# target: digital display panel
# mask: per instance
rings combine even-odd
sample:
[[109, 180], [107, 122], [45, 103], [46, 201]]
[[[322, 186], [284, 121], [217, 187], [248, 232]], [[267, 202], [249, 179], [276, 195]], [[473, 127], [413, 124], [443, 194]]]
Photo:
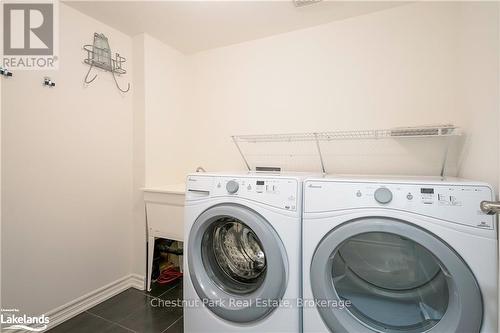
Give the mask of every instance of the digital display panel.
[[434, 194], [434, 189], [432, 188], [421, 188], [421, 193], [424, 194]]
[[264, 181], [256, 181], [256, 185], [264, 185]]

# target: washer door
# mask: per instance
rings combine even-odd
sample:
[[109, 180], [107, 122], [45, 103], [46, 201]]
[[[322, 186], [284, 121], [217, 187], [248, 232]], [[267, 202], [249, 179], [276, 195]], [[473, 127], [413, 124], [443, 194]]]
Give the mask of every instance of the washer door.
[[474, 276], [466, 264], [453, 249], [434, 235], [405, 221], [382, 217], [370, 217], [350, 221], [333, 230], [322, 239], [314, 254], [310, 270], [312, 292], [322, 319], [332, 332], [466, 332], [471, 333], [480, 331], [483, 314], [482, 298], [478, 284]]
[[190, 278], [198, 295], [206, 306], [218, 316], [232, 322], [244, 323], [258, 320], [266, 316], [274, 309], [273, 304], [278, 304], [284, 294], [287, 285], [288, 263], [284, 247], [277, 233], [263, 217], [249, 208], [240, 205], [230, 204], [221, 204], [208, 209], [197, 218], [189, 234], [188, 259]]

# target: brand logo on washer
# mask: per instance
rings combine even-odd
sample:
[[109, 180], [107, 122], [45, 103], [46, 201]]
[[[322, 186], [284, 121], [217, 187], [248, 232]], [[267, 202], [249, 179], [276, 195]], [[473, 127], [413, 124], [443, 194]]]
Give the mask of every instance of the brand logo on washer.
[[491, 226], [489, 225], [490, 224], [484, 221], [480, 221], [480, 223], [476, 225], [479, 227], [486, 228], [491, 228]]
[[318, 188], [318, 189], [323, 187], [321, 185], [309, 184], [308, 183], [308, 187], [311, 188]]

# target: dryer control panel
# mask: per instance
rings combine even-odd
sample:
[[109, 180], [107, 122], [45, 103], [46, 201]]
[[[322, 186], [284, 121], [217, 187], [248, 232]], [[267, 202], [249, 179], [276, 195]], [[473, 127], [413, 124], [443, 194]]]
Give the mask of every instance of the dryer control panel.
[[243, 177], [196, 175], [187, 177], [187, 191], [186, 196], [187, 200], [194, 199], [198, 199], [203, 196], [216, 197], [225, 197], [243, 198], [285, 210], [296, 211], [300, 208], [299, 206], [300, 185], [298, 179], [284, 177], [276, 178], [252, 176]]
[[436, 184], [428, 184], [357, 182], [331, 182], [307, 181], [305, 185], [304, 204], [305, 212], [322, 212], [351, 209], [366, 208], [386, 208], [410, 212], [474, 227], [488, 229], [494, 229], [494, 217], [487, 215], [480, 210], [480, 203], [485, 200], [493, 200], [492, 190], [488, 186]]

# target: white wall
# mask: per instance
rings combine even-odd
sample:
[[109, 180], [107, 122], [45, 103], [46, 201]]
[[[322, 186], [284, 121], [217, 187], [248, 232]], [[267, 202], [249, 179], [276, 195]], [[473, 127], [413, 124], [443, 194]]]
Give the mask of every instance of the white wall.
[[[1, 192], [2, 186], [2, 165], [1, 161], [2, 157], [2, 105], [2, 80], [0, 77], [0, 249], [2, 249], [2, 241], [1, 243], [2, 235], [2, 190]], [[0, 254], [0, 308], [2, 305], [2, 292], [1, 288], [2, 282], [2, 259]], [[2, 329], [0, 326], [0, 331], [1, 333]]]
[[145, 187], [145, 177], [146, 175], [145, 166], [145, 85], [146, 81], [145, 74], [144, 50], [145, 36], [142, 34], [133, 38], [133, 57], [134, 79], [133, 108], [133, 129], [134, 133], [133, 138], [133, 203], [133, 219], [131, 255], [132, 263], [131, 272], [145, 276], [146, 272], [146, 223], [145, 210], [143, 198], [143, 193], [141, 189]]
[[500, 68], [499, 64], [500, 54], [500, 27], [499, 2], [474, 4], [462, 2], [458, 16], [459, 28], [457, 32], [458, 86], [457, 111], [463, 115], [463, 125], [471, 135], [465, 147], [465, 156], [462, 166], [461, 175], [467, 178], [484, 180], [496, 186], [500, 180], [499, 175], [499, 128], [498, 116], [500, 108]]
[[135, 84], [134, 107], [134, 225], [133, 273], [144, 276], [146, 264], [146, 232], [144, 210], [141, 188], [146, 187], [164, 185], [181, 182], [184, 176], [185, 165], [189, 160], [189, 146], [188, 141], [191, 134], [183, 130], [188, 121], [185, 104], [188, 97], [187, 92], [188, 73], [186, 67], [186, 57], [178, 51], [146, 34], [141, 34], [133, 38]]
[[[98, 78], [88, 87], [84, 87], [83, 80], [88, 67], [81, 62], [85, 55], [81, 48], [84, 43], [92, 43], [94, 32], [101, 32], [108, 36], [112, 48], [128, 58], [125, 82], [132, 79], [132, 42], [131, 38], [60, 3], [60, 69], [52, 72], [34, 71], [16, 71], [12, 79], [3, 81], [2, 89], [2, 307], [17, 308], [26, 313], [41, 314], [127, 275], [131, 272], [132, 214], [132, 163], [133, 135], [132, 94], [123, 95], [118, 92], [109, 73], [100, 72]], [[43, 76], [48, 74], [58, 85], [52, 89], [42, 87]]]
[[[233, 134], [277, 133], [347, 129], [358, 129], [443, 123], [454, 123], [464, 128], [468, 134], [466, 152], [460, 174], [467, 177], [487, 181], [496, 185], [498, 181], [498, 123], [490, 119], [496, 119], [498, 110], [498, 3], [416, 3], [324, 25], [200, 53], [187, 57], [190, 81], [186, 109], [188, 121], [175, 128], [171, 126], [172, 116], [164, 109], [163, 118], [158, 114], [149, 119], [157, 125], [156, 133], [164, 132], [173, 138], [182, 137], [182, 133], [189, 132], [192, 137], [189, 142], [177, 141], [182, 150], [189, 151], [188, 160], [179, 157], [171, 164], [153, 155], [155, 166], [150, 165], [146, 174], [149, 184], [161, 185], [167, 180], [162, 174], [174, 177], [173, 181], [181, 181], [187, 172], [192, 172], [196, 165], [203, 165], [209, 170], [232, 170], [244, 167], [229, 137]], [[153, 139], [146, 143], [147, 150], [158, 144]], [[178, 151], [177, 145], [170, 152]]]
[[194, 134], [186, 127], [189, 123], [186, 105], [190, 97], [188, 83], [189, 78], [186, 66], [187, 60], [183, 54], [163, 43], [148, 35], [144, 35], [145, 108], [145, 152], [146, 186], [171, 184], [183, 179], [187, 161], [190, 155], [190, 149], [189, 138]]

